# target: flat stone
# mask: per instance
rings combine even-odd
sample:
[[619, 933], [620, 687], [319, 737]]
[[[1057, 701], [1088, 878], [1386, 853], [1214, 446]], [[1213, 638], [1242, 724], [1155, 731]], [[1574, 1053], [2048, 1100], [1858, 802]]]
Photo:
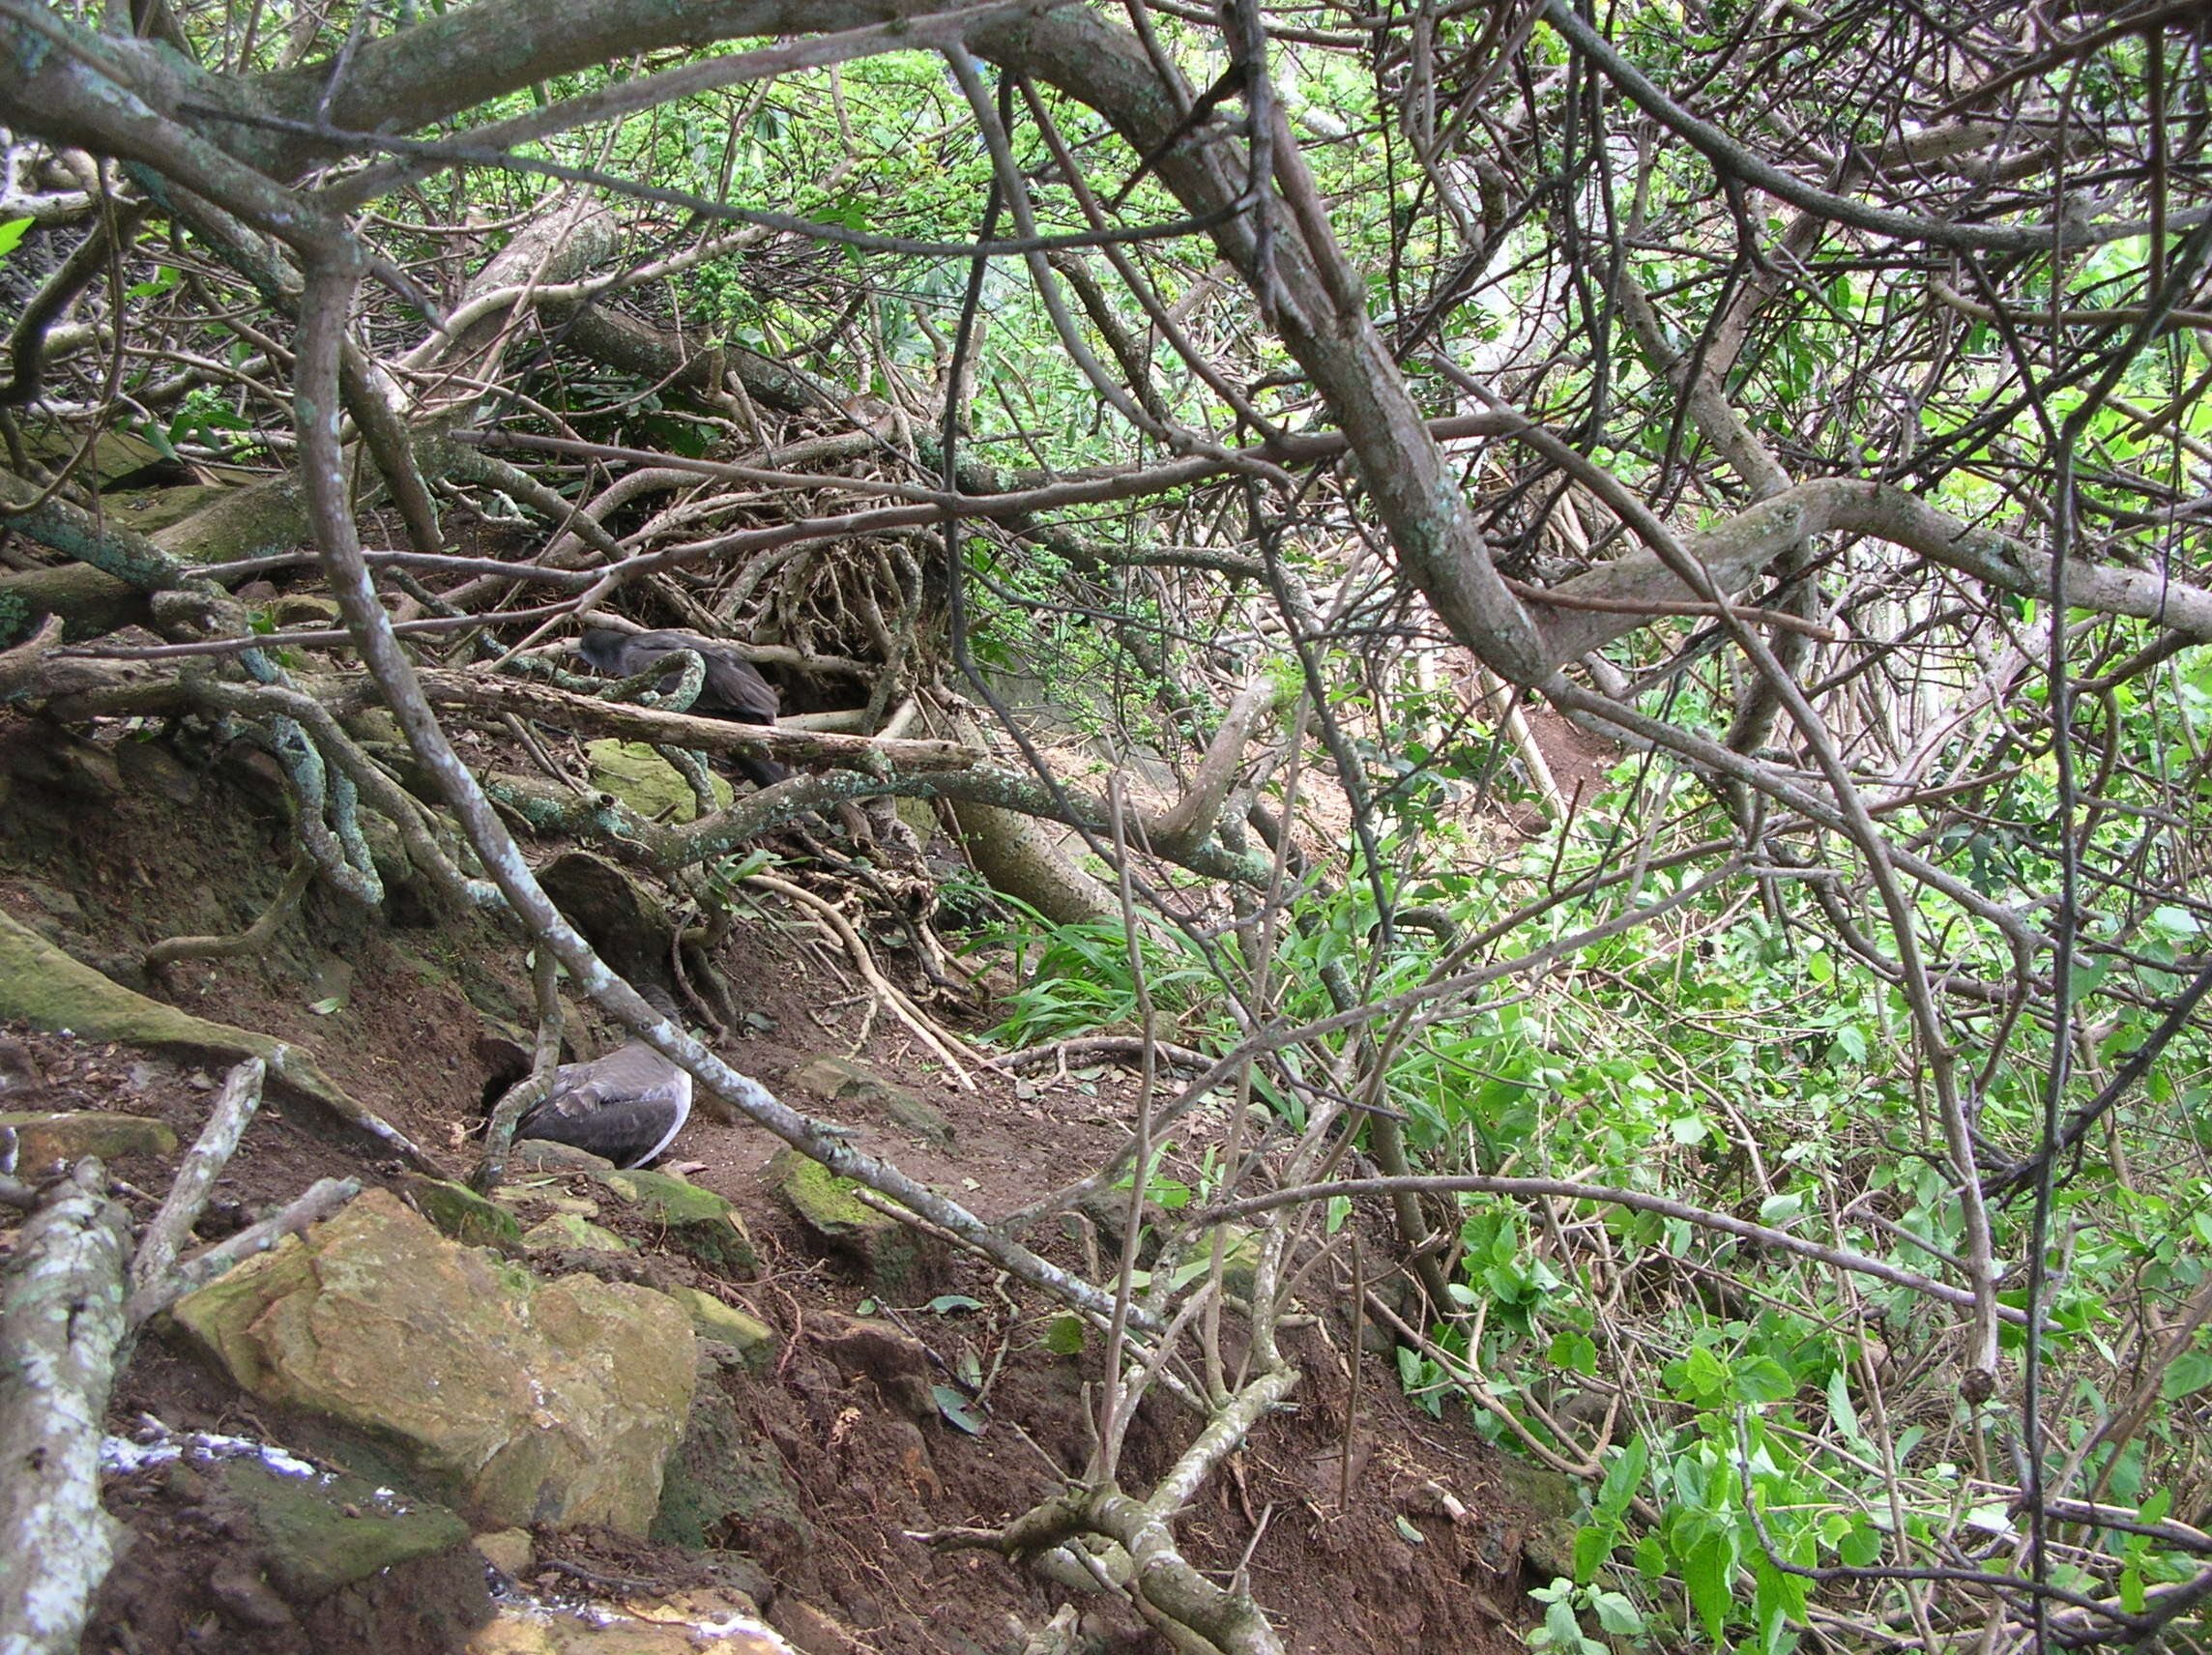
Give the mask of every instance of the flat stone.
[[522, 1243], [521, 1225], [509, 1211], [460, 1184], [410, 1173], [398, 1179], [399, 1187], [411, 1205], [447, 1236], [465, 1245], [504, 1247]]
[[956, 1135], [952, 1124], [942, 1113], [912, 1090], [886, 1078], [864, 1064], [843, 1057], [824, 1056], [812, 1059], [793, 1076], [791, 1085], [831, 1103], [871, 1106], [883, 1110], [893, 1122], [919, 1139], [946, 1148], [952, 1148]]
[[124, 781], [140, 792], [154, 793], [179, 805], [190, 804], [197, 794], [198, 776], [163, 743], [156, 740], [124, 740], [114, 750], [119, 773]]
[[522, 1245], [534, 1249], [557, 1248], [607, 1253], [622, 1253], [635, 1250], [629, 1241], [577, 1214], [558, 1213], [534, 1226], [521, 1236]]
[[468, 1528], [454, 1513], [440, 1505], [400, 1498], [360, 1477], [338, 1472], [306, 1476], [280, 1474], [253, 1459], [220, 1461], [216, 1476], [251, 1515], [262, 1545], [262, 1560], [274, 1585], [289, 1600], [315, 1599], [396, 1565], [448, 1551], [468, 1540]]
[[910, 1301], [927, 1297], [947, 1275], [949, 1260], [944, 1245], [865, 1205], [853, 1195], [853, 1181], [835, 1176], [819, 1163], [788, 1147], [778, 1152], [768, 1168], [768, 1179], [821, 1245], [852, 1262], [870, 1285], [893, 1298]]
[[501, 1605], [493, 1620], [468, 1642], [465, 1655], [800, 1655], [778, 1633], [753, 1615], [736, 1608], [700, 1602], [651, 1609], [652, 1619], [595, 1605], [591, 1618], [518, 1605]]
[[179, 1146], [176, 1132], [163, 1121], [152, 1118], [95, 1111], [53, 1113], [0, 1113], [0, 1124], [15, 1128], [18, 1145], [17, 1169], [25, 1176], [42, 1175], [56, 1162], [71, 1164], [89, 1155], [107, 1161], [137, 1154], [171, 1155]]
[[473, 1546], [485, 1561], [510, 1579], [519, 1580], [530, 1572], [536, 1560], [535, 1544], [528, 1529], [517, 1526], [479, 1534], [473, 1537]]
[[732, 1279], [749, 1280], [759, 1276], [759, 1256], [741, 1215], [726, 1198], [671, 1175], [638, 1169], [597, 1174], [599, 1184], [633, 1205], [662, 1232], [662, 1240]]
[[613, 1163], [575, 1147], [549, 1140], [526, 1139], [513, 1142], [508, 1160], [509, 1170], [518, 1173], [585, 1174], [595, 1175], [614, 1171]]
[[684, 1311], [652, 1290], [573, 1274], [548, 1284], [482, 1250], [453, 1244], [388, 1191], [370, 1189], [333, 1219], [243, 1264], [175, 1306], [176, 1319], [243, 1388], [270, 1403], [322, 1414], [378, 1437], [480, 1517], [500, 1525], [603, 1524], [630, 1535], [644, 1532], [658, 1502], [663, 1462], [684, 1432], [695, 1383], [696, 1340]]
[[742, 1367], [756, 1374], [767, 1371], [778, 1350], [778, 1338], [770, 1325], [700, 1289], [676, 1285], [662, 1290], [689, 1314], [695, 1334], [702, 1340], [736, 1350]]

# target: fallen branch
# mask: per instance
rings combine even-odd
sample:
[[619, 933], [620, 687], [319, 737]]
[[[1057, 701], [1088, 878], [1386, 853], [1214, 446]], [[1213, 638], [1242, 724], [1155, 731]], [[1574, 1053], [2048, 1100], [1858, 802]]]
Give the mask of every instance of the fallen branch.
[[959, 1060], [977, 1064], [978, 1056], [934, 1023], [894, 984], [883, 975], [866, 945], [845, 915], [831, 904], [798, 886], [770, 874], [747, 875], [744, 884], [774, 892], [800, 904], [835, 934], [871, 990], [922, 1045], [945, 1062], [965, 1089], [975, 1090], [975, 1082]]
[[188, 1294], [215, 1281], [238, 1263], [271, 1248], [286, 1236], [296, 1234], [335, 1214], [361, 1191], [360, 1179], [319, 1179], [279, 1212], [242, 1231], [179, 1264], [165, 1280], [132, 1292], [125, 1309], [126, 1320], [134, 1328]]
[[220, 1174], [233, 1155], [245, 1130], [259, 1107], [267, 1066], [260, 1059], [248, 1059], [231, 1071], [218, 1095], [202, 1132], [180, 1166], [165, 1200], [145, 1232], [131, 1269], [131, 1284], [135, 1291], [164, 1281], [169, 1275]]
[[[992, 1058], [986, 1067], [1016, 1073], [1056, 1062], [1080, 1064], [1102, 1059], [1140, 1064], [1148, 1044], [1144, 1036], [1103, 1034], [1073, 1037]], [[1203, 1073], [1214, 1066], [1215, 1059], [1209, 1054], [1170, 1042], [1155, 1040], [1149, 1043], [1157, 1062]]]
[[128, 1243], [128, 1217], [104, 1193], [105, 1174], [97, 1159], [80, 1162], [22, 1227], [0, 1296], [0, 1368], [9, 1378], [0, 1390], [0, 1556], [11, 1561], [0, 1573], [0, 1649], [11, 1655], [75, 1655], [92, 1600], [113, 1560], [117, 1526], [101, 1506], [99, 1451], [118, 1349], [125, 1335], [124, 1258]]

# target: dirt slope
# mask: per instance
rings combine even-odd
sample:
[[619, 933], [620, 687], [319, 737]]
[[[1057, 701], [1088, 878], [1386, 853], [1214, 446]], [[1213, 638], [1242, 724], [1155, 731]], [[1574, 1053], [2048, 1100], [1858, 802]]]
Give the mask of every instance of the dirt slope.
[[[632, 1268], [651, 1281], [702, 1284], [769, 1323], [781, 1341], [773, 1368], [724, 1383], [741, 1441], [785, 1494], [724, 1523], [705, 1551], [644, 1545], [598, 1533], [539, 1534], [537, 1589], [616, 1595], [725, 1582], [768, 1598], [802, 1599], [842, 1622], [850, 1647], [892, 1651], [1016, 1650], [1069, 1594], [990, 1553], [931, 1551], [909, 1531], [999, 1524], [1059, 1490], [1089, 1454], [1086, 1385], [1096, 1378], [1096, 1350], [1060, 1356], [1043, 1344], [1055, 1308], [963, 1257], [941, 1285], [968, 1304], [884, 1306], [949, 1370], [995, 1372], [980, 1437], [893, 1407], [884, 1378], [833, 1349], [834, 1331], [871, 1296], [842, 1266], [820, 1256], [762, 1176], [776, 1146], [764, 1132], [695, 1118], [669, 1157], [741, 1206], [764, 1254], [758, 1281], [714, 1281], [681, 1256], [647, 1251]], [[0, 714], [0, 908], [148, 994], [309, 1048], [336, 1082], [464, 1174], [503, 1040], [522, 1036], [530, 998], [513, 943], [479, 921], [435, 926], [401, 898], [393, 923], [317, 888], [259, 956], [185, 964], [148, 976], [136, 962], [162, 936], [240, 930], [269, 903], [290, 862], [280, 789], [252, 754], [182, 755], [150, 735], [78, 740], [21, 717]], [[1531, 1520], [1506, 1494], [1499, 1462], [1459, 1415], [1434, 1419], [1404, 1402], [1387, 1354], [1366, 1355], [1349, 1508], [1339, 1504], [1352, 1330], [1325, 1309], [1291, 1347], [1306, 1377], [1292, 1401], [1180, 1522], [1187, 1550], [1207, 1569], [1247, 1568], [1248, 1586], [1299, 1651], [1503, 1651], [1528, 1618], [1521, 1546]], [[1120, 1141], [1135, 1083], [1113, 1070], [1024, 1083], [988, 1072], [962, 1088], [885, 1018], [857, 1055], [940, 1113], [950, 1139], [879, 1106], [791, 1100], [843, 1121], [859, 1144], [993, 1217], [1056, 1186]], [[116, 1483], [110, 1507], [144, 1532], [85, 1648], [131, 1655], [251, 1645], [207, 1594], [226, 1546], [220, 1522], [180, 1523], [174, 1491], [140, 1478]], [[775, 1089], [819, 1054], [850, 1055], [864, 1014], [852, 987], [771, 916], [737, 927], [717, 960], [747, 1017], [723, 1053]], [[112, 1109], [162, 1118], [188, 1142], [204, 1118], [216, 1076], [160, 1057], [15, 1029], [0, 1031], [17, 1057], [1, 1107]], [[392, 1181], [400, 1170], [303, 1105], [268, 1109], [252, 1123], [201, 1233], [210, 1239], [328, 1175]], [[148, 1340], [118, 1389], [113, 1418], [309, 1441], [314, 1428], [251, 1405], [158, 1336]], [[1142, 1488], [1191, 1437], [1192, 1418], [1153, 1400], [1139, 1420], [1123, 1480]], [[1084, 1600], [1092, 1647], [1165, 1649], [1122, 1602]], [[140, 1219], [160, 1201], [169, 1168], [149, 1155], [114, 1167]], [[1075, 1222], [1030, 1238], [1061, 1262], [1082, 1268], [1096, 1238]], [[370, 1618], [357, 1633], [384, 1650], [422, 1647]], [[579, 1050], [600, 1050], [606, 1031], [579, 1012], [569, 1030]], [[1206, 1147], [1203, 1124], [1181, 1147], [1194, 1157]]]

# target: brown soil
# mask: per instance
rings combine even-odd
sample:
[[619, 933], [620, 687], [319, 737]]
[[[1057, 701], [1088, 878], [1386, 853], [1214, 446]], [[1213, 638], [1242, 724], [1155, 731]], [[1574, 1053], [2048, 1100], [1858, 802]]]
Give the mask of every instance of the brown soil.
[[[652, 1278], [706, 1286], [772, 1325], [785, 1343], [769, 1376], [720, 1376], [740, 1440], [790, 1489], [789, 1509], [716, 1532], [702, 1553], [591, 1532], [541, 1533], [534, 1593], [618, 1596], [719, 1584], [828, 1610], [873, 1650], [965, 1655], [1014, 1648], [1066, 1598], [1062, 1588], [990, 1553], [932, 1550], [913, 1532], [1000, 1524], [1060, 1490], [1089, 1452], [1086, 1388], [1099, 1378], [1097, 1351], [1062, 1357], [1042, 1344], [1056, 1308], [968, 1257], [952, 1263], [948, 1288], [982, 1307], [884, 1306], [949, 1371], [996, 1371], [981, 1436], [912, 1410], [912, 1392], [826, 1350], [822, 1336], [867, 1296], [842, 1266], [815, 1255], [760, 1176], [777, 1145], [761, 1130], [695, 1117], [668, 1158], [741, 1205], [764, 1255], [761, 1280], [733, 1286], [672, 1255], [651, 1254], [634, 1266]], [[513, 941], [475, 919], [398, 927], [317, 888], [260, 957], [191, 963], [149, 978], [136, 967], [148, 943], [170, 934], [235, 932], [259, 915], [290, 862], [281, 792], [250, 755], [118, 760], [113, 735], [60, 761], [53, 728], [5, 714], [0, 729], [0, 907], [145, 992], [306, 1047], [338, 1083], [462, 1172], [498, 1062], [484, 1036], [524, 1037], [529, 992]], [[1340, 1502], [1351, 1329], [1327, 1315], [1290, 1336], [1303, 1382], [1179, 1523], [1192, 1560], [1226, 1580], [1249, 1548], [1248, 1586], [1297, 1651], [1402, 1650], [1478, 1655], [1519, 1646], [1524, 1515], [1498, 1490], [1495, 1454], [1458, 1415], [1436, 1420], [1405, 1402], [1387, 1356], [1365, 1356], [1349, 1508]], [[134, 1534], [84, 1649], [103, 1655], [308, 1647], [330, 1655], [447, 1649], [478, 1603], [475, 1582], [432, 1569], [337, 1596], [290, 1630], [253, 1629], [235, 1596], [236, 1525], [194, 1477], [170, 1468], [114, 1480], [108, 1504]], [[963, 1088], [887, 1018], [876, 1021], [859, 1057], [940, 1110], [956, 1134], [951, 1148], [920, 1139], [878, 1110], [787, 1097], [853, 1128], [856, 1143], [992, 1217], [1053, 1189], [1118, 1144], [1133, 1112], [1134, 1078], [1114, 1069], [1019, 1081], [984, 1070]], [[765, 922], [739, 926], [716, 962], [751, 1015], [721, 1051], [775, 1089], [810, 1057], [852, 1051], [864, 1005], [785, 930]], [[148, 1054], [14, 1030], [37, 1076], [1, 1090], [0, 1106], [111, 1109], [160, 1116], [190, 1141], [219, 1077]], [[359, 1140], [296, 1105], [264, 1111], [248, 1130], [199, 1233], [215, 1239], [325, 1176], [393, 1176]], [[222, 1429], [344, 1461], [357, 1450], [240, 1396], [157, 1334], [146, 1340], [117, 1388], [110, 1429], [126, 1434], [148, 1413], [176, 1430]], [[1139, 1415], [1122, 1480], [1141, 1491], [1192, 1437], [1193, 1416], [1155, 1397]], [[1105, 1648], [1166, 1650], [1124, 1603], [1087, 1597], [1086, 1626]], [[113, 1169], [137, 1218], [151, 1214], [169, 1169], [148, 1157]], [[1070, 1267], [1091, 1270], [1096, 1239], [1075, 1224], [1026, 1238]], [[578, 1050], [600, 1050], [607, 1030], [580, 1013], [568, 1031]], [[1179, 1142], [1193, 1163], [1220, 1126], [1200, 1121]], [[991, 1021], [979, 1006], [964, 1014], [972, 1035]]]

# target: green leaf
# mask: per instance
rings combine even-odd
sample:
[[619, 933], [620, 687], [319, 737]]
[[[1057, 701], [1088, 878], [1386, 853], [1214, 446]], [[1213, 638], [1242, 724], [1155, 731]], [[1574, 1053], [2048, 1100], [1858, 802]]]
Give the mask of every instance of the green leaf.
[[2161, 1381], [2162, 1396], [2168, 1402], [2192, 1395], [2212, 1383], [2212, 1354], [2194, 1350], [2185, 1351], [2168, 1367]]
[[1598, 1568], [1610, 1554], [1618, 1533], [1617, 1524], [1606, 1522], [1580, 1527], [1576, 1534], [1573, 1549], [1574, 1579], [1579, 1583], [1587, 1583], [1594, 1576]]
[[1073, 1356], [1081, 1354], [1087, 1344], [1087, 1326], [1082, 1318], [1073, 1314], [1058, 1316], [1051, 1321], [1041, 1342], [1047, 1350], [1059, 1355]]
[[954, 1311], [980, 1312], [985, 1307], [977, 1300], [966, 1294], [943, 1294], [931, 1300], [925, 1307], [928, 1313], [942, 1316]]
[[1736, 1553], [1732, 1535], [1709, 1534], [1695, 1544], [1682, 1561], [1681, 1573], [1686, 1588], [1708, 1637], [1716, 1644], [1722, 1644], [1732, 1598], [1731, 1576]]
[[1641, 1637], [1645, 1631], [1644, 1619], [1631, 1599], [1617, 1592], [1600, 1591], [1594, 1594], [1592, 1603], [1602, 1628], [1608, 1633], [1615, 1636], [1632, 1638]]
[[1626, 1447], [1608, 1469], [1595, 1503], [1597, 1511], [1606, 1518], [1617, 1521], [1627, 1510], [1645, 1474], [1649, 1453], [1645, 1439], [1639, 1435]]
[[1803, 1192], [1791, 1192], [1767, 1198], [1761, 1202], [1760, 1209], [1760, 1222], [1774, 1227], [1786, 1227], [1803, 1214], [1805, 1200]]
[[1848, 1440], [1856, 1441], [1863, 1437], [1863, 1433], [1850, 1397], [1844, 1370], [1840, 1367], [1831, 1372], [1826, 1388], [1828, 1408], [1838, 1429]]
[[971, 1436], [981, 1436], [985, 1429], [985, 1422], [968, 1398], [950, 1385], [932, 1385], [932, 1395], [941, 1415], [958, 1429]]
[[1836, 1544], [1837, 1556], [1848, 1567], [1859, 1568], [1871, 1566], [1880, 1557], [1883, 1548], [1882, 1534], [1861, 1518]]
[[22, 240], [36, 220], [26, 218], [0, 223], [0, 259], [4, 259]]
[[1419, 1545], [1427, 1545], [1426, 1536], [1402, 1514], [1395, 1517], [1394, 1525], [1401, 1536], [1411, 1544]]
[[1595, 1375], [1598, 1352], [1593, 1341], [1579, 1331], [1571, 1328], [1562, 1330], [1555, 1337], [1548, 1353], [1548, 1361], [1583, 1376]]

